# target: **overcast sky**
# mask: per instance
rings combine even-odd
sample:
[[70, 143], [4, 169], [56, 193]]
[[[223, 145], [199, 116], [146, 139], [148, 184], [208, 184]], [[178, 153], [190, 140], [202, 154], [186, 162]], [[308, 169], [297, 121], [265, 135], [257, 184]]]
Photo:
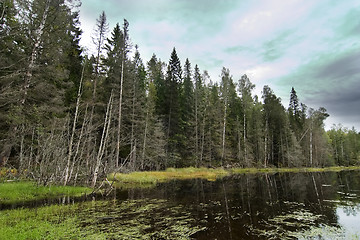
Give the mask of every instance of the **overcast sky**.
[[326, 122], [327, 130], [335, 123], [340, 123], [346, 127], [360, 129], [360, 0], [252, 0], [94, 0], [84, 0], [80, 9], [80, 17], [83, 33], [82, 45], [92, 46], [91, 35], [94, 31], [95, 21], [103, 10], [107, 14], [110, 32], [117, 22], [122, 24], [125, 17], [129, 22], [130, 36], [133, 44], [138, 44], [142, 58], [146, 64], [154, 52], [162, 61], [168, 62], [173, 47], [175, 47], [182, 62], [188, 57], [193, 67], [198, 63], [200, 70], [208, 70], [213, 81], [218, 81], [222, 67], [229, 68], [234, 80], [237, 81], [243, 74], [247, 74], [256, 87], [255, 93], [261, 98], [261, 91], [264, 85], [269, 85], [287, 108], [291, 87], [294, 87], [301, 102], [316, 109], [321, 106], [327, 109], [330, 117]]

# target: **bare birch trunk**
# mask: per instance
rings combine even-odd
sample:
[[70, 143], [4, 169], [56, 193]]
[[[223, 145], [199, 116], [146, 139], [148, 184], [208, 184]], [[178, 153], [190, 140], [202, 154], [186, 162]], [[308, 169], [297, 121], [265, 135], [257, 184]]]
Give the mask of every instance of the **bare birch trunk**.
[[[238, 157], [238, 161], [240, 162], [241, 158], [241, 133], [240, 128], [240, 124], [239, 122], [238, 130], [238, 155], [237, 153]], [[237, 120], [239, 121], [239, 119]]]
[[247, 162], [247, 154], [246, 139], [247, 141], [246, 136], [246, 117], [245, 108], [244, 106], [243, 122], [243, 130], [244, 146], [244, 160], [246, 164]]
[[121, 134], [121, 130], [122, 112], [122, 106], [123, 90], [124, 72], [124, 58], [122, 61], [121, 70], [120, 87], [119, 100], [118, 113], [118, 117], [117, 136], [117, 141], [116, 150], [115, 167], [118, 168], [119, 166], [119, 158], [120, 150]]
[[[82, 139], [84, 132], [87, 118], [87, 114], [88, 106], [87, 104], [85, 111], [83, 123], [81, 129], [79, 136], [79, 138], [76, 146], [76, 150], [73, 157], [73, 162], [72, 166], [70, 170], [69, 179], [71, 179], [74, 167], [75, 167], [75, 163], [78, 162], [79, 162], [79, 160], [77, 161], [77, 157], [79, 154], [80, 149], [80, 145], [82, 141]], [[79, 163], [78, 163], [77, 167], [77, 171], [79, 170]], [[77, 172], [76, 175], [74, 181], [76, 181], [77, 176]], [[80, 156], [81, 158], [83, 151], [81, 151]], [[83, 148], [81, 149], [83, 150]]]
[[222, 156], [221, 158], [222, 164], [223, 166], [223, 162], [225, 157], [225, 144], [226, 128], [226, 122], [227, 106], [227, 98], [225, 98], [224, 110], [223, 125], [222, 143]]
[[199, 142], [198, 137], [198, 97], [196, 92], [195, 105], [195, 143], [196, 141], [195, 146], [195, 153], [196, 167], [199, 167], [199, 156], [198, 152], [199, 146], [198, 147]]
[[24, 105], [27, 97], [29, 87], [30, 87], [32, 76], [33, 69], [35, 68], [35, 63], [37, 58], [38, 52], [38, 50], [40, 46], [42, 41], [41, 38], [43, 34], [45, 26], [49, 11], [50, 0], [47, 0], [42, 18], [38, 28], [36, 31], [35, 41], [31, 54], [30, 63], [29, 63], [27, 71], [25, 75], [25, 79], [23, 91], [23, 97], [21, 100], [21, 105]]
[[145, 124], [144, 135], [143, 148], [142, 153], [141, 166], [141, 170], [145, 169], [144, 168], [144, 164], [146, 148], [147, 134], [148, 128], [149, 114], [149, 110], [147, 110]]
[[[130, 141], [131, 145], [131, 149], [133, 149], [134, 145], [136, 148], [136, 143], [134, 130], [135, 126], [135, 110], [136, 92], [136, 86], [134, 81], [133, 87], [133, 91], [132, 108], [131, 126], [131, 137]], [[132, 164], [133, 166], [133, 170], [135, 170], [135, 161], [136, 155], [132, 154], [131, 159]]]
[[[205, 114], [204, 114], [203, 118], [202, 131], [201, 147], [200, 154], [200, 165], [202, 164], [203, 160], [204, 151], [205, 139], [205, 123], [206, 117], [205, 119]], [[204, 112], [205, 113], [206, 109]]]
[[267, 155], [268, 155], [267, 151], [268, 133], [268, 122], [266, 119], [265, 128], [265, 132], [264, 147], [264, 166], [266, 169], [267, 165]]
[[101, 138], [97, 156], [95, 168], [94, 167], [94, 172], [92, 182], [92, 188], [94, 188], [96, 184], [101, 163], [102, 158], [104, 153], [107, 139], [108, 132], [110, 127], [111, 120], [112, 102], [112, 93], [111, 93], [109, 101], [107, 107], [102, 135]]
[[309, 145], [310, 151], [310, 166], [314, 165], [313, 164], [313, 130], [311, 125], [310, 134], [310, 147]]
[[81, 99], [82, 91], [82, 85], [84, 73], [85, 64], [83, 65], [81, 76], [78, 91], [76, 105], [74, 116], [73, 124], [71, 134], [68, 150], [68, 155], [67, 164], [65, 169], [64, 184], [65, 186], [68, 182], [69, 178], [69, 170], [71, 162], [72, 155], [73, 149], [73, 144], [75, 133], [77, 121], [79, 113], [80, 99]]

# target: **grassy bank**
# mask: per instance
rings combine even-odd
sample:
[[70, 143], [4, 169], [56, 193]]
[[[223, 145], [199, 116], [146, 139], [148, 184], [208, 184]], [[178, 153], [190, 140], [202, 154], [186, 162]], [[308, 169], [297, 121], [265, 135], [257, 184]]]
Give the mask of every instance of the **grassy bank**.
[[237, 168], [227, 170], [232, 174], [236, 174], [253, 173], [253, 174], [258, 173], [272, 173], [291, 172], [295, 173], [300, 172], [336, 172], [348, 170], [360, 170], [360, 166], [354, 166], [346, 167], [340, 166], [336, 166], [334, 167], [314, 168], [315, 167], [295, 168]]
[[32, 209], [26, 209], [28, 208], [0, 211], [0, 239], [14, 240], [37, 239], [106, 239], [105, 234], [89, 229], [85, 229], [81, 226], [77, 216], [77, 212], [78, 208], [77, 205], [53, 205]]
[[113, 173], [108, 175], [108, 179], [111, 181], [115, 181], [122, 184], [122, 186], [126, 185], [131, 186], [136, 186], [140, 185], [145, 186], [152, 186], [158, 182], [162, 182], [169, 181], [175, 179], [197, 179], [195, 178], [210, 180], [208, 181], [213, 181], [219, 178], [233, 174], [251, 174], [262, 173], [295, 172], [321, 172], [351, 170], [360, 170], [360, 166], [352, 167], [337, 167], [315, 168], [235, 168], [226, 170], [221, 168], [214, 169], [204, 168], [179, 168], [177, 169], [173, 168], [169, 168], [164, 171], [154, 171], [134, 172], [126, 174], [122, 173]]
[[164, 171], [154, 171], [134, 172], [127, 174], [120, 173], [112, 174], [108, 174], [108, 179], [127, 184], [140, 184], [149, 185], [154, 184], [158, 182], [163, 182], [175, 179], [196, 179], [196, 178], [209, 180], [210, 181], [214, 181], [218, 178], [229, 175], [229, 172], [221, 168], [214, 169], [202, 168], [195, 168], [192, 167], [188, 168], [179, 168], [177, 169], [173, 168], [169, 168]]
[[0, 203], [10, 204], [15, 203], [45, 199], [54, 198], [65, 196], [80, 196], [86, 193], [90, 193], [93, 189], [83, 187], [61, 186], [38, 186], [32, 182], [8, 182], [4, 183], [0, 183]]

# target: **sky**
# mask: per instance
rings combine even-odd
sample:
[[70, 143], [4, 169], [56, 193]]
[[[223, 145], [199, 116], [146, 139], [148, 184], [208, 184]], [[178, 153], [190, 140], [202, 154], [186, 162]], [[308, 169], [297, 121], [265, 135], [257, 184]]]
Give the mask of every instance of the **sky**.
[[201, 71], [207, 70], [213, 82], [220, 81], [221, 68], [225, 67], [229, 69], [234, 81], [238, 81], [245, 73], [256, 86], [254, 93], [261, 99], [261, 92], [264, 85], [268, 85], [283, 102], [284, 107], [288, 107], [290, 91], [294, 87], [301, 102], [315, 109], [325, 107], [330, 115], [325, 124], [325, 129], [330, 129], [334, 123], [349, 128], [354, 127], [360, 132], [360, 0], [354, 0], [231, 0], [87, 0], [83, 0], [80, 10], [80, 19], [83, 32], [81, 43], [90, 53], [94, 47], [91, 38], [94, 32], [96, 21], [102, 11], [106, 12], [110, 33], [117, 23], [122, 24], [124, 18], [128, 20], [130, 37], [133, 44], [137, 44], [144, 63], [154, 54], [167, 64], [174, 46], [183, 65], [187, 57], [194, 68], [197, 63]]

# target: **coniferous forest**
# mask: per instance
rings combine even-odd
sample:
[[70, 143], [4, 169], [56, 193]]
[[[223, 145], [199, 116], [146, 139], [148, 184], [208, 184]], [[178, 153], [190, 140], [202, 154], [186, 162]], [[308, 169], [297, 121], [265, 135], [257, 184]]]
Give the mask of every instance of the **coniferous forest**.
[[254, 96], [253, 91], [255, 86], [245, 74], [238, 79], [233, 77], [229, 69], [223, 68], [218, 79], [211, 79], [206, 70], [202, 70], [188, 59], [184, 62], [180, 61], [175, 48], [169, 54], [169, 62], [164, 62], [154, 54], [151, 59], [142, 59], [138, 49], [145, 46], [137, 46], [130, 40], [131, 24], [126, 20], [110, 29], [106, 19], [106, 15], [103, 11], [97, 19], [92, 47], [97, 51], [92, 55], [87, 55], [80, 44], [81, 34], [78, 9], [80, 2], [59, 0], [4, 0], [0, 4], [0, 167], [12, 169], [43, 184], [54, 182], [65, 184], [86, 183], [93, 186], [108, 173], [118, 171], [122, 172], [164, 169], [168, 167], [295, 167], [314, 166], [318, 167], [339, 165], [343, 166], [358, 165], [360, 161], [360, 134], [354, 129], [346, 129], [339, 125], [326, 132], [324, 128], [324, 120], [329, 116], [325, 108], [314, 109], [302, 103], [294, 88], [289, 89], [290, 103], [284, 107], [281, 100], [269, 86], [263, 86], [262, 96]]

